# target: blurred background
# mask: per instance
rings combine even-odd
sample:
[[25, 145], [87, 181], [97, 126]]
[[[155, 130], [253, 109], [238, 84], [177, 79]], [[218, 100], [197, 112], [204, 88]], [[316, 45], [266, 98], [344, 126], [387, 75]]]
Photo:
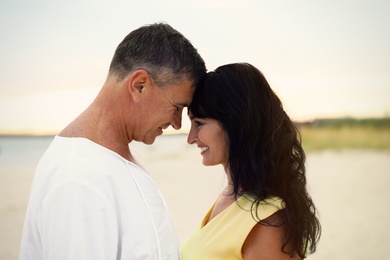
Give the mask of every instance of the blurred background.
[[[303, 143], [307, 153], [308, 187], [318, 207], [323, 227], [323, 235], [316, 254], [308, 259], [385, 259], [390, 252], [387, 235], [390, 229], [386, 223], [390, 216], [389, 192], [390, 175], [390, 35], [388, 31], [390, 2], [383, 0], [363, 1], [341, 0], [316, 1], [216, 0], [180, 1], [174, 0], [119, 1], [87, 0], [53, 1], [1, 0], [0, 5], [0, 251], [0, 259], [17, 259], [22, 228], [34, 167], [54, 136], [92, 102], [106, 78], [110, 61], [117, 45], [131, 31], [143, 25], [158, 22], [167, 22], [190, 40], [205, 60], [208, 70], [213, 70], [223, 64], [235, 62], [249, 62], [260, 69], [282, 101], [288, 114], [301, 127]], [[181, 241], [195, 228], [223, 186], [224, 180], [223, 171], [218, 167], [202, 167], [199, 152], [185, 143], [189, 122], [184, 114], [182, 133], [174, 136], [170, 130], [153, 145], [132, 144], [165, 196], [170, 207]]]
[[0, 5], [0, 29], [1, 33], [0, 54], [0, 134], [30, 134], [55, 133], [82, 111], [93, 99], [104, 82], [113, 53], [118, 44], [130, 31], [143, 25], [158, 22], [167, 22], [188, 37], [207, 63], [208, 70], [212, 70], [223, 64], [242, 61], [251, 63], [260, 69], [283, 101], [288, 112], [296, 120], [308, 120], [320, 117], [376, 117], [389, 116], [390, 106], [388, 99], [390, 95], [390, 35], [388, 31], [390, 3], [385, 0], [362, 1], [342, 0], [317, 1], [303, 0], [294, 1], [216, 0], [181, 1], [175, 0], [117, 1], [91, 1], [1, 0]]

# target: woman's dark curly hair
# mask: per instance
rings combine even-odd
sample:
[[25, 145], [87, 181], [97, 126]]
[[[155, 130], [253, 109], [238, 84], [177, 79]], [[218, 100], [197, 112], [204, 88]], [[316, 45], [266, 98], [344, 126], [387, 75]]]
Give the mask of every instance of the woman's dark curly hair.
[[281, 250], [291, 256], [297, 255], [301, 258], [305, 258], [308, 253], [314, 253], [321, 233], [321, 229], [314, 204], [307, 191], [305, 172], [305, 154], [301, 144], [301, 140], [299, 131], [284, 110], [280, 100], [270, 87], [266, 79], [258, 69], [248, 63], [237, 63], [221, 66], [213, 72], [209, 72], [196, 89], [189, 111], [196, 118], [212, 118], [221, 122], [228, 136], [229, 150], [229, 165], [234, 188], [233, 193], [237, 197], [241, 192], [255, 198], [253, 205], [256, 209], [260, 202], [271, 196], [279, 196], [284, 202], [285, 207], [281, 212], [282, 222], [285, 232], [284, 242]]

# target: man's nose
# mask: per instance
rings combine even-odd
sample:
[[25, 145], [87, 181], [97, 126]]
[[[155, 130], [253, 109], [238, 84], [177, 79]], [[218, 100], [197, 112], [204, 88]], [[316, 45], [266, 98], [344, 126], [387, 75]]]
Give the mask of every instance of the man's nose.
[[197, 135], [195, 130], [191, 125], [191, 128], [188, 135], [187, 139], [187, 143], [190, 144], [194, 144], [196, 141], [196, 137]]
[[181, 127], [182, 113], [182, 109], [180, 109], [180, 110], [176, 112], [174, 116], [172, 121], [171, 122], [172, 127], [176, 130], [179, 130]]

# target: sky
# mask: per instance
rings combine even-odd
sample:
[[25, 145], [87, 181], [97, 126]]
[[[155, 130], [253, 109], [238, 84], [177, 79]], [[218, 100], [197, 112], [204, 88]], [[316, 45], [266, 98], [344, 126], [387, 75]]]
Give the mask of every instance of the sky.
[[[91, 103], [104, 83], [112, 56], [119, 42], [131, 31], [143, 25], [158, 22], [167, 22], [189, 39], [204, 59], [208, 70], [213, 70], [221, 65], [236, 62], [249, 62], [261, 70], [282, 101], [287, 112], [293, 120], [300, 121], [332, 117], [375, 117], [390, 116], [390, 1], [386, 0], [330, 0], [324, 1], [302, 0], [187, 0], [151, 0], [135, 1], [71, 0], [65, 1], [45, 0], [0, 0], [0, 134], [56, 134]], [[184, 115], [183, 130], [189, 127], [188, 119]]]

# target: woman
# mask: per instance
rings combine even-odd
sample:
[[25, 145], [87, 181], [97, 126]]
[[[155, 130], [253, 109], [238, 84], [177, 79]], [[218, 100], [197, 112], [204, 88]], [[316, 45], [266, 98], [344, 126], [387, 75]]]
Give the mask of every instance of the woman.
[[261, 72], [250, 64], [239, 63], [222, 66], [213, 72], [209, 72], [195, 92], [189, 111], [191, 122], [191, 128], [188, 138], [188, 143], [197, 145], [201, 150], [204, 165], [208, 166], [222, 164], [227, 175], [227, 185], [203, 220], [199, 229], [181, 246], [182, 260], [235, 259], [303, 259], [310, 253], [314, 253], [320, 236], [321, 229], [314, 204], [307, 192], [304, 161], [305, 155], [300, 142], [299, 132], [283, 109], [281, 102], [268, 84]]

